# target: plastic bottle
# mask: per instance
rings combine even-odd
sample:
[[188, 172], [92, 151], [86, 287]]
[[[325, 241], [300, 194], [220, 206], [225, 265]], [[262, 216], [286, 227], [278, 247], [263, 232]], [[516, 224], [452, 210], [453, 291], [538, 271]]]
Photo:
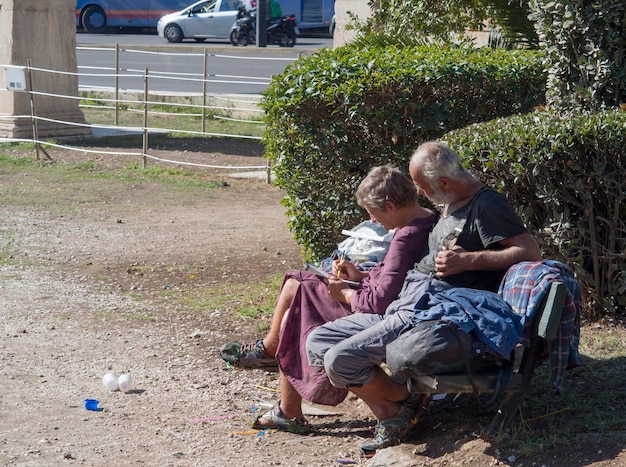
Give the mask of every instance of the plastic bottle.
[[127, 393], [132, 388], [133, 382], [132, 376], [129, 374], [121, 374], [117, 380], [119, 388], [122, 392]]
[[116, 391], [118, 388], [118, 376], [113, 373], [108, 373], [103, 376], [102, 381], [104, 386], [110, 391]]

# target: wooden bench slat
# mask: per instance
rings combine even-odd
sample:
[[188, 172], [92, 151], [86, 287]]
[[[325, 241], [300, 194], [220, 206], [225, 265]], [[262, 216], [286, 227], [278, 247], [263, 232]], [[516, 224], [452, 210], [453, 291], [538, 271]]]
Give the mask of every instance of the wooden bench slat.
[[[433, 394], [440, 393], [474, 393], [474, 387], [468, 375], [464, 374], [451, 374], [447, 375], [436, 375], [438, 376], [424, 375], [410, 378], [408, 382], [410, 392], [425, 392]], [[473, 375], [475, 386], [479, 394], [486, 393], [492, 393], [495, 388], [498, 375], [495, 371], [488, 373], [477, 373]], [[515, 373], [508, 387], [509, 390], [519, 388], [521, 384], [521, 375]]]

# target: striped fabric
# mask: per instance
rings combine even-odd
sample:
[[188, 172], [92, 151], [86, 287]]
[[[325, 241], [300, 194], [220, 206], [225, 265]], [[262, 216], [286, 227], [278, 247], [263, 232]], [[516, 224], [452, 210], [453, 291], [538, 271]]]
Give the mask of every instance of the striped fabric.
[[531, 344], [529, 339], [535, 315], [544, 297], [553, 281], [561, 281], [566, 285], [568, 292], [560, 324], [555, 337], [552, 342], [550, 358], [553, 385], [557, 394], [561, 394], [565, 370], [571, 368], [580, 366], [581, 360], [578, 350], [580, 335], [580, 306], [581, 296], [580, 285], [570, 268], [563, 263], [551, 260], [537, 262], [521, 262], [511, 267], [507, 272], [501, 283], [498, 293], [502, 298], [510, 304], [515, 313], [523, 315], [524, 331], [522, 339], [522, 344], [527, 347]]

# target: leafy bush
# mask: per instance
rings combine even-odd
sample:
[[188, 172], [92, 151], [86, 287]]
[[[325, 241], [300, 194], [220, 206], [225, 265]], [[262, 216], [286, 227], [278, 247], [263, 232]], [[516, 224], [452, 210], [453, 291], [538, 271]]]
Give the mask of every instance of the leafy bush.
[[538, 39], [533, 22], [528, 19], [529, 8], [527, 0], [520, 0], [513, 2], [509, 0], [491, 0], [487, 1], [465, 0], [369, 0], [371, 15], [362, 20], [353, 14], [346, 28], [359, 31], [354, 40], [355, 44], [376, 43], [380, 44], [419, 45], [431, 39], [442, 40], [448, 42], [457, 42], [468, 31], [481, 31], [487, 28], [498, 35], [502, 44], [534, 48], [538, 47]]
[[462, 34], [468, 30], [482, 30], [489, 17], [490, 10], [486, 2], [470, 0], [465, 1], [453, 0], [415, 0], [409, 2], [405, 0], [370, 0], [368, 3], [372, 13], [364, 22], [355, 25], [361, 34], [369, 36], [381, 34], [394, 37], [400, 40], [424, 36], [446, 40]]
[[491, 121], [448, 133], [444, 138], [462, 156], [465, 164], [485, 182], [496, 187], [517, 207], [531, 231], [537, 234], [546, 257], [560, 260], [572, 266], [582, 283], [589, 316], [595, 319], [626, 307], [626, 180], [624, 173], [626, 162], [626, 142], [623, 137], [626, 126], [626, 111], [615, 110], [598, 113], [557, 114], [546, 111]]
[[563, 109], [582, 108], [594, 110], [605, 107], [612, 107], [622, 104], [626, 98], [626, 58], [625, 54], [626, 36], [626, 0], [606, 0], [575, 2], [568, 0], [531, 0], [530, 5], [532, 10], [531, 19], [534, 20], [540, 41], [546, 51], [546, 64], [548, 71], [548, 85], [547, 100], [550, 107]]
[[359, 182], [373, 166], [391, 162], [405, 171], [410, 155], [421, 142], [438, 138], [446, 132], [476, 122], [528, 111], [545, 100], [545, 80], [539, 52], [494, 50], [444, 44], [409, 48], [352, 48], [326, 49], [297, 61], [273, 79], [263, 98], [267, 127], [265, 138], [266, 155], [272, 161], [277, 185], [286, 190], [285, 204], [294, 236], [310, 259], [326, 257], [342, 238], [340, 231], [358, 224], [364, 217], [364, 213], [354, 200], [354, 193]]

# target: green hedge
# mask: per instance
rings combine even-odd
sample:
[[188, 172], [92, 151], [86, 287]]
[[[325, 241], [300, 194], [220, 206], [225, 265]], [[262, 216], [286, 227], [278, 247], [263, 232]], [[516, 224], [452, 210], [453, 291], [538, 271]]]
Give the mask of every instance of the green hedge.
[[545, 111], [495, 120], [448, 133], [444, 138], [464, 159], [464, 164], [488, 183], [498, 188], [519, 210], [528, 226], [538, 237], [547, 258], [558, 259], [572, 266], [582, 282], [587, 316], [595, 318], [616, 312], [623, 313], [626, 301], [626, 142], [624, 135], [626, 128], [626, 111], [613, 110], [599, 113], [559, 115]]
[[378, 47], [327, 49], [300, 59], [273, 79], [263, 98], [267, 127], [265, 137], [266, 155], [272, 162], [277, 185], [286, 190], [285, 204], [291, 230], [308, 258], [317, 259], [327, 256], [342, 238], [341, 230], [355, 225], [366, 216], [353, 199], [357, 185], [371, 167], [391, 162], [405, 171], [410, 155], [421, 142], [438, 138], [448, 131], [471, 124], [517, 113], [525, 113], [545, 100], [545, 77], [539, 52], [493, 50], [466, 46], [434, 45], [410, 48]]

